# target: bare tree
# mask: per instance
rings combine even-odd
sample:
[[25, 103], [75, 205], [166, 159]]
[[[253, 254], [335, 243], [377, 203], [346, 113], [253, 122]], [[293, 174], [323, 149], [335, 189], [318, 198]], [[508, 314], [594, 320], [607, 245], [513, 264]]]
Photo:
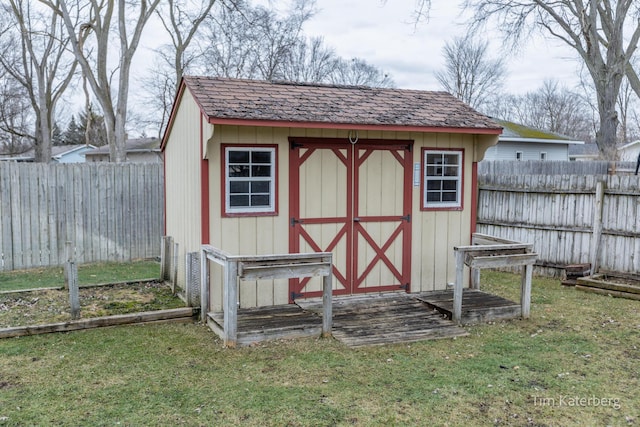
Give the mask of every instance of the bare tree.
[[[126, 131], [131, 63], [138, 46], [144, 28], [161, 0], [140, 0], [136, 2], [129, 2], [125, 0], [90, 0], [86, 1], [76, 0], [39, 0], [49, 6], [63, 18], [73, 51], [82, 69], [83, 75], [86, 79], [103, 113], [110, 150], [110, 160], [114, 162], [126, 162]], [[115, 29], [118, 35], [117, 52], [113, 44], [109, 44], [109, 37]], [[118, 60], [116, 64], [109, 63], [114, 59]], [[117, 81], [112, 85], [114, 75]], [[82, 23], [77, 26], [74, 21]]]
[[551, 2], [546, 0], [465, 0], [465, 8], [474, 11], [473, 28], [477, 28], [491, 20], [495, 20], [505, 37], [517, 45], [536, 29], [560, 40], [574, 50], [581, 58], [594, 84], [599, 118], [599, 126], [596, 141], [603, 157], [610, 159], [616, 159], [616, 149], [618, 118], [616, 104], [623, 76], [627, 75], [632, 88], [640, 96], [640, 82], [631, 62], [636, 51], [640, 37], [640, 3], [636, 0], [618, 0], [614, 2], [607, 0], [560, 0]]
[[204, 49], [202, 56], [202, 63], [200, 67], [206, 74], [223, 77], [236, 78], [250, 78], [257, 77], [257, 70], [255, 57], [258, 51], [257, 43], [259, 36], [251, 21], [252, 12], [249, 5], [244, 2], [236, 2], [235, 7], [231, 8], [222, 7], [216, 9], [215, 13], [204, 24], [204, 37], [209, 40]]
[[4, 154], [18, 154], [28, 150], [33, 147], [34, 140], [33, 133], [30, 125], [33, 123], [33, 116], [32, 111], [28, 102], [28, 96], [25, 90], [15, 79], [4, 76], [0, 76], [0, 151]]
[[477, 109], [481, 108], [493, 94], [501, 90], [506, 73], [504, 63], [501, 58], [493, 59], [488, 56], [488, 42], [479, 40], [472, 33], [465, 36], [456, 38], [451, 42], [447, 42], [443, 49], [445, 64], [444, 70], [436, 72], [436, 78], [443, 88], [464, 102]]
[[250, 3], [238, 0], [230, 7], [218, 8], [213, 18], [206, 23], [207, 36], [210, 41], [203, 57], [203, 67], [209, 74], [234, 78], [256, 78], [268, 80], [286, 79], [285, 74], [291, 72], [289, 61], [295, 58], [296, 52], [304, 38], [301, 26], [314, 15], [315, 0], [295, 0], [292, 5], [284, 14], [261, 6], [253, 7]]
[[637, 114], [635, 107], [637, 107], [638, 101], [638, 97], [634, 92], [628, 79], [623, 79], [623, 80], [617, 102], [620, 113], [620, 129], [619, 142], [626, 143], [632, 141], [640, 136], [640, 129], [638, 129]]
[[283, 79], [282, 68], [301, 38], [302, 30], [302, 25], [314, 15], [313, 7], [315, 2], [307, 0], [296, 0], [287, 16], [280, 20], [272, 10], [261, 7], [254, 8], [253, 21], [259, 35], [256, 44], [259, 54], [256, 55], [256, 65], [262, 78], [266, 80]]
[[339, 59], [336, 63], [336, 67], [330, 78], [332, 83], [336, 84], [378, 87], [394, 87], [395, 84], [391, 76], [378, 68], [368, 63], [364, 60], [359, 58], [353, 58], [350, 60]]
[[308, 40], [302, 37], [290, 51], [288, 60], [282, 65], [282, 74], [284, 79], [290, 81], [323, 83], [330, 81], [332, 74], [335, 70], [338, 58], [333, 49], [324, 45], [324, 40], [320, 37], [316, 37]]
[[582, 95], [563, 86], [554, 80], [545, 80], [539, 89], [520, 95], [502, 95], [487, 105], [483, 112], [492, 116], [535, 128], [588, 141], [592, 139], [593, 131], [593, 121], [591, 115], [591, 109]]
[[160, 136], [167, 121], [179, 81], [186, 70], [196, 61], [202, 53], [200, 49], [190, 49], [193, 43], [197, 43], [200, 26], [208, 16], [217, 0], [198, 1], [194, 0], [169, 0], [165, 3], [160, 4], [156, 10], [157, 15], [170, 38], [171, 43], [155, 49], [156, 56], [152, 70], [149, 76], [143, 80], [143, 85], [146, 90], [145, 104], [151, 106], [152, 115], [147, 119], [148, 123], [156, 127]]
[[0, 55], [0, 63], [10, 76], [23, 87], [28, 98], [35, 117], [34, 136], [35, 162], [51, 162], [53, 125], [56, 105], [72, 80], [77, 63], [68, 51], [69, 38], [65, 34], [60, 17], [49, 9], [41, 7], [24, 0], [10, 0], [8, 4], [3, 6], [3, 12], [16, 28], [17, 32], [3, 32], [2, 55]]

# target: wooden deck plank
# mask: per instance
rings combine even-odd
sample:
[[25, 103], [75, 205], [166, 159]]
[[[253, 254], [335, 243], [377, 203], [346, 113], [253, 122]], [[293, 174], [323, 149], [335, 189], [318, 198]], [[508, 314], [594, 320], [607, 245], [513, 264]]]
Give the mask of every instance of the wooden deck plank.
[[[423, 340], [449, 338], [468, 335], [467, 331], [450, 321], [453, 298], [453, 291], [437, 291], [415, 294], [397, 292], [376, 294], [368, 294], [333, 297], [333, 337], [350, 347], [414, 342]], [[294, 304], [269, 307], [242, 309], [238, 310], [238, 345], [248, 345], [259, 341], [320, 335], [322, 323], [322, 298], [299, 300]], [[509, 300], [479, 291], [465, 289], [463, 293], [463, 320], [467, 323], [490, 320], [519, 317], [520, 305]], [[222, 337], [223, 312], [209, 313], [208, 325]]]
[[[463, 289], [462, 323], [475, 323], [496, 320], [501, 320], [520, 317], [521, 313], [521, 305], [517, 303], [498, 296], [477, 290], [471, 289]], [[436, 291], [422, 294], [419, 294], [418, 299], [426, 303], [439, 311], [448, 318], [452, 318], [453, 308], [453, 291]]]

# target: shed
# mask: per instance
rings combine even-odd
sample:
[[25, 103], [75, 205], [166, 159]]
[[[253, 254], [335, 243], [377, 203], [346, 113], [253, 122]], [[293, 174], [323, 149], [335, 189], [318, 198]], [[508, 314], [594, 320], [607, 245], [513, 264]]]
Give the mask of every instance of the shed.
[[[475, 227], [477, 167], [487, 148], [497, 143], [502, 126], [446, 93], [425, 91], [186, 76], [181, 81], [161, 147], [165, 168], [165, 231], [179, 245], [177, 286], [185, 287], [185, 253], [198, 251], [204, 243], [233, 254], [252, 255], [324, 252], [333, 253], [333, 291], [336, 295], [393, 291], [420, 292], [443, 289], [455, 280], [456, 266], [452, 247], [469, 244]], [[313, 279], [281, 279], [243, 283], [238, 292], [241, 308], [287, 304], [297, 299], [321, 295], [321, 278]], [[210, 279], [211, 308], [220, 309], [222, 280]]]
[[531, 127], [508, 121], [495, 119], [497, 123], [503, 127], [503, 132], [499, 138], [498, 144], [488, 149], [484, 160], [506, 160], [510, 161], [519, 160], [523, 161], [534, 160], [568, 161], [570, 147], [584, 145], [584, 141], [575, 140], [569, 137], [552, 132]]

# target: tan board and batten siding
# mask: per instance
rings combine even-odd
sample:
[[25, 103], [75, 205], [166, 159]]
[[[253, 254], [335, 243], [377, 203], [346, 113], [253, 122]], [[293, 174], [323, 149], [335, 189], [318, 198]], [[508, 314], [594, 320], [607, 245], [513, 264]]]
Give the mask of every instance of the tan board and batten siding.
[[[180, 245], [178, 284], [184, 287], [185, 253], [200, 250], [201, 234], [200, 178], [198, 166], [194, 159], [200, 159], [202, 140], [209, 169], [209, 204], [210, 244], [232, 254], [244, 255], [288, 253], [290, 225], [289, 210], [289, 137], [322, 138], [342, 138], [347, 142], [349, 130], [303, 128], [220, 125], [208, 125], [187, 87], [177, 105], [173, 123], [165, 145], [167, 231]], [[455, 280], [455, 266], [453, 246], [470, 244], [473, 163], [481, 160], [486, 148], [497, 142], [497, 135], [379, 131], [359, 130], [358, 139], [413, 140], [412, 158], [413, 164], [421, 164], [422, 148], [462, 148], [464, 152], [464, 170], [463, 211], [421, 211], [420, 186], [412, 186], [411, 275], [411, 292], [419, 292], [443, 289]], [[222, 159], [221, 144], [260, 144], [277, 145], [278, 174], [277, 178], [278, 216], [222, 217]], [[241, 307], [267, 306], [289, 303], [289, 285], [288, 280], [241, 282], [239, 293]], [[335, 187], [337, 201], [345, 192], [336, 184], [339, 180], [333, 179], [319, 166], [316, 178], [308, 172], [300, 184], [301, 188], [312, 188], [324, 180], [323, 188]], [[211, 297], [210, 306], [213, 311], [221, 310], [222, 292], [222, 271], [217, 265], [211, 264]], [[336, 204], [309, 201], [300, 209], [340, 209]], [[372, 186], [366, 189], [367, 197], [376, 198], [376, 188]], [[335, 259], [338, 268], [347, 261]], [[335, 234], [335, 229], [326, 232]], [[334, 278], [334, 289], [338, 287]]]
[[165, 161], [165, 200], [166, 230], [179, 245], [178, 270], [178, 285], [184, 289], [185, 279], [185, 256], [186, 252], [198, 251], [201, 245], [201, 191], [199, 162], [201, 158], [200, 137], [200, 127], [210, 135], [212, 126], [204, 120], [201, 121], [201, 112], [190, 91], [183, 91], [181, 101], [177, 105], [172, 131], [164, 151]]

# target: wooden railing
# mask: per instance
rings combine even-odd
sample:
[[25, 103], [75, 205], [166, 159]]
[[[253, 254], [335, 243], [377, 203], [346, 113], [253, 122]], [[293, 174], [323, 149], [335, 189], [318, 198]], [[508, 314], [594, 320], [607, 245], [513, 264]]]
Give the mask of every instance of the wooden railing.
[[531, 285], [533, 266], [539, 254], [533, 252], [533, 244], [527, 243], [521, 243], [475, 232], [472, 237], [472, 246], [454, 246], [456, 265], [456, 279], [454, 288], [453, 321], [461, 322], [462, 308], [463, 278], [464, 266], [467, 265], [471, 270], [471, 287], [478, 290], [480, 286], [480, 268], [497, 268], [517, 266], [523, 265], [521, 284], [521, 314], [523, 318], [528, 318], [530, 313]]
[[306, 253], [263, 255], [246, 256], [232, 255], [224, 251], [209, 245], [203, 245], [201, 249], [201, 319], [206, 322], [207, 315], [209, 311], [209, 303], [208, 260], [212, 261], [222, 266], [224, 271], [222, 304], [224, 316], [222, 338], [226, 347], [235, 347], [237, 343], [238, 289], [238, 282], [242, 280], [281, 279], [323, 276], [323, 305], [322, 336], [330, 336], [332, 325], [332, 253]]

